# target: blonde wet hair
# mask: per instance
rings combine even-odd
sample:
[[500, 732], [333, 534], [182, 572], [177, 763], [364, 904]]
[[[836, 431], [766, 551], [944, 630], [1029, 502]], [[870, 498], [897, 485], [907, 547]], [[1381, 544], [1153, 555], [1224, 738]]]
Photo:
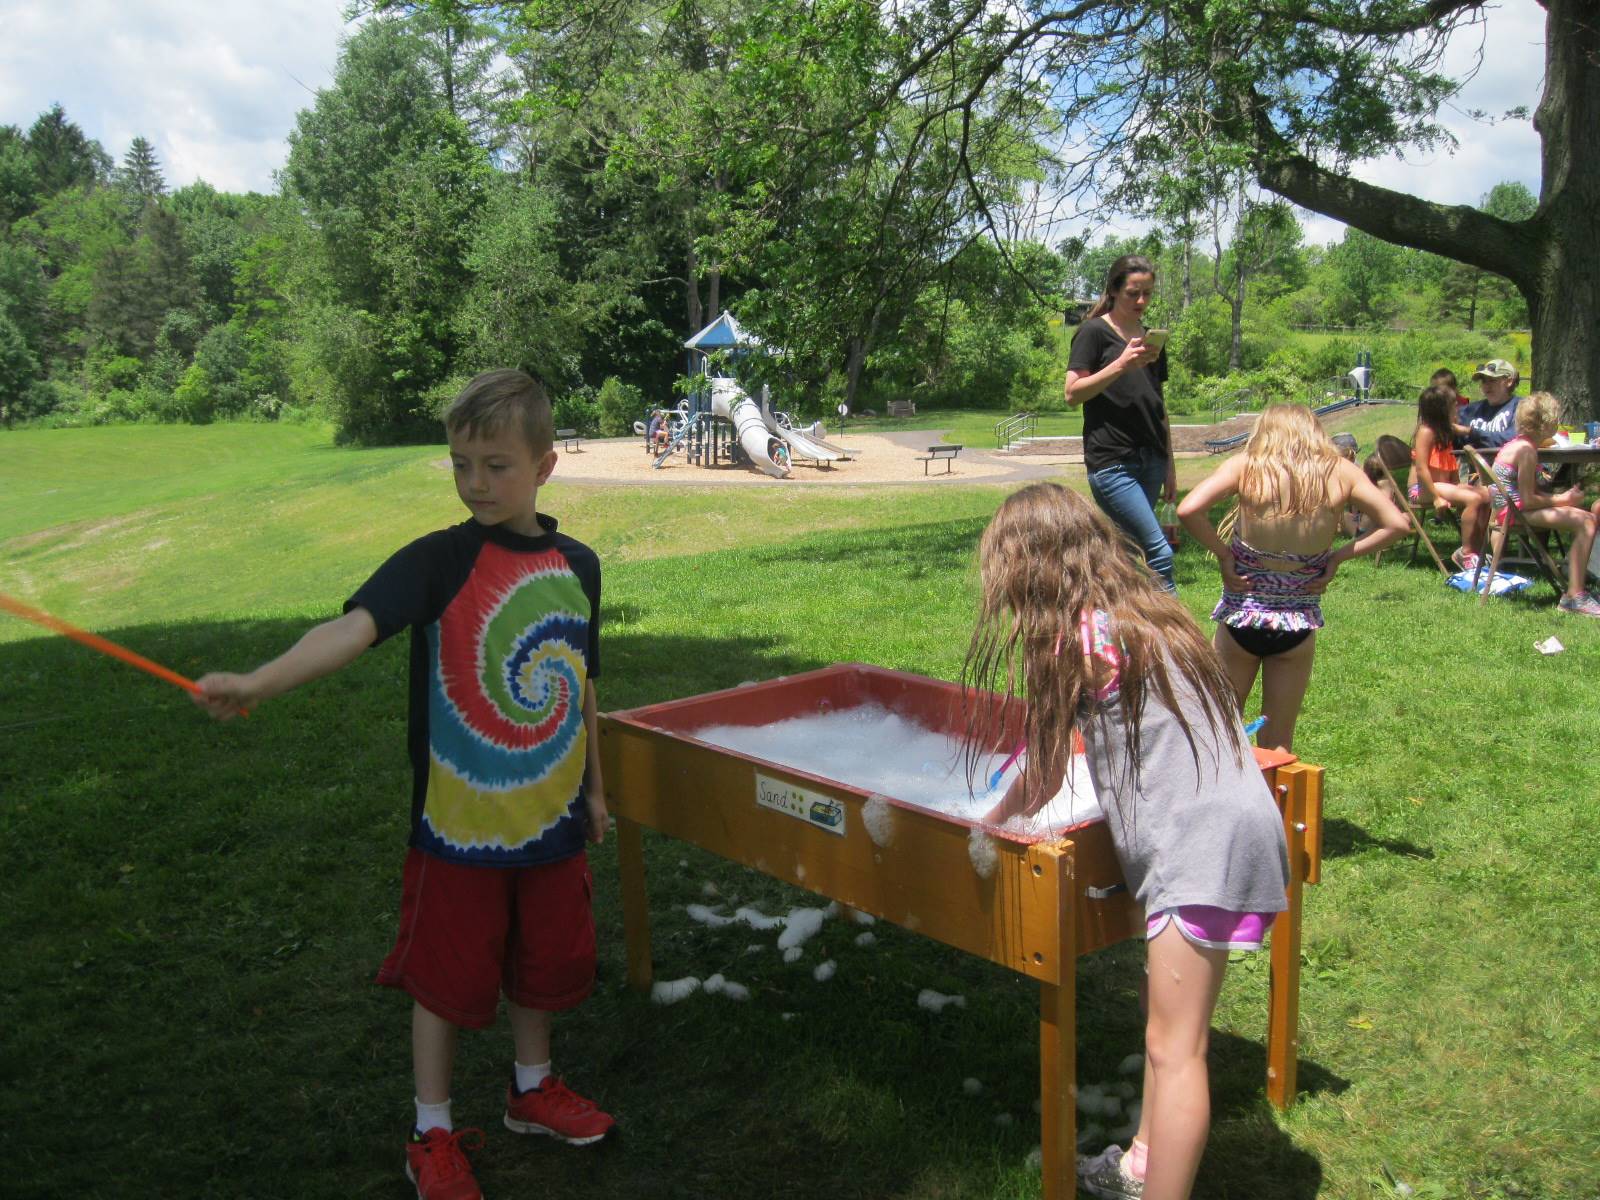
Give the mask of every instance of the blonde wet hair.
[[1275, 514], [1285, 516], [1309, 516], [1330, 507], [1336, 500], [1335, 476], [1342, 457], [1308, 406], [1278, 402], [1264, 409], [1245, 447], [1238, 492], [1243, 502], [1254, 508], [1270, 508]]
[[1521, 435], [1529, 435], [1541, 431], [1553, 431], [1558, 428], [1560, 423], [1559, 405], [1552, 393], [1542, 391], [1532, 393], [1519, 403], [1515, 417], [1516, 432]]

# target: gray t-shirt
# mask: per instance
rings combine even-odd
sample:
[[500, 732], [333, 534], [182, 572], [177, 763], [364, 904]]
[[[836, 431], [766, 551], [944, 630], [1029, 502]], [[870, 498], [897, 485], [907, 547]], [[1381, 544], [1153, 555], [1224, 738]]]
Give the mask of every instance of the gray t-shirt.
[[1148, 686], [1140, 726], [1139, 770], [1135, 774], [1126, 749], [1126, 716], [1119, 691], [1109, 689], [1078, 718], [1089, 770], [1127, 883], [1147, 914], [1188, 905], [1206, 905], [1236, 912], [1272, 913], [1285, 910], [1289, 873], [1282, 819], [1237, 718], [1231, 718], [1220, 741], [1211, 729], [1198, 694], [1167, 660], [1174, 691], [1194, 738], [1193, 752], [1177, 717]]

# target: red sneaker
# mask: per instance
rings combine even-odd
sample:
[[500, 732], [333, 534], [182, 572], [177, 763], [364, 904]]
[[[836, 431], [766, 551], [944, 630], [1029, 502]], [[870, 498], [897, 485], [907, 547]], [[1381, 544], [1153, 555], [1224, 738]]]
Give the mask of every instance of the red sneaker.
[[416, 1187], [419, 1200], [482, 1200], [482, 1193], [473, 1175], [466, 1151], [481, 1149], [485, 1139], [481, 1130], [465, 1129], [453, 1132], [434, 1127], [423, 1134], [413, 1133], [406, 1149], [406, 1176]]
[[585, 1145], [601, 1140], [615, 1125], [614, 1118], [600, 1110], [595, 1103], [573, 1092], [558, 1078], [550, 1076], [538, 1087], [519, 1093], [513, 1084], [508, 1090], [505, 1125], [514, 1132], [548, 1134], [573, 1145]]

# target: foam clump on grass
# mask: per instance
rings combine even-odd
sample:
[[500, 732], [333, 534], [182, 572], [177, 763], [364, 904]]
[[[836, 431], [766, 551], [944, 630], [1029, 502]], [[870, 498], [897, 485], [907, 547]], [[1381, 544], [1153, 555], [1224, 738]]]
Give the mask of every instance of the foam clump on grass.
[[720, 972], [707, 978], [702, 986], [703, 991], [709, 994], [721, 994], [734, 1001], [744, 1001], [749, 999], [750, 993], [749, 989], [743, 985], [726, 979]]
[[964, 1093], [969, 1096], [977, 1096], [982, 1092], [983, 1088], [981, 1081], [974, 1077], [969, 1077], [963, 1080], [962, 1087]]
[[1139, 1053], [1132, 1053], [1125, 1057], [1118, 1066], [1118, 1073], [1124, 1075], [1134, 1074], [1142, 1070], [1145, 1058]]
[[813, 978], [818, 982], [825, 982], [833, 978], [837, 969], [835, 961], [830, 959], [819, 964], [812, 970]]
[[654, 1003], [665, 1006], [677, 1003], [698, 991], [702, 985], [701, 980], [694, 976], [687, 976], [680, 979], [669, 981], [658, 981], [652, 985], [651, 998]]
[[874, 944], [876, 940], [876, 936], [870, 931], [863, 931], [853, 939], [856, 946], [865, 948]]
[[920, 991], [917, 998], [918, 1007], [934, 1013], [942, 1013], [945, 1008], [951, 1006], [964, 1009], [966, 1005], [966, 999], [964, 995], [955, 994], [949, 995], [943, 994], [931, 989], [924, 988]]
[[778, 940], [778, 947], [783, 950], [799, 947], [816, 935], [821, 929], [829, 914], [825, 908], [794, 908], [784, 920], [784, 930]]
[[715, 929], [736, 923], [736, 918], [717, 913], [714, 909], [702, 904], [691, 904], [685, 907], [687, 915], [696, 922]]

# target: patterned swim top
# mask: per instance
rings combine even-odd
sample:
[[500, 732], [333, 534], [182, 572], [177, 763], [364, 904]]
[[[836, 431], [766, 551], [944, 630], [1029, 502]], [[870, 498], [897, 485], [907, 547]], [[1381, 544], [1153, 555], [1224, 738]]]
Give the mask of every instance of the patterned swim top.
[[[1522, 499], [1518, 486], [1518, 469], [1513, 459], [1516, 443], [1525, 441], [1532, 445], [1531, 439], [1518, 435], [1502, 447], [1497, 454], [1491, 469], [1496, 481], [1510, 500], [1519, 510], [1522, 506]], [[1498, 514], [1506, 508], [1506, 501], [1499, 489], [1491, 489], [1492, 511]]]
[[[1249, 583], [1249, 591], [1242, 593], [1224, 591], [1212, 614], [1212, 619], [1234, 628], [1250, 628], [1286, 632], [1302, 632], [1322, 628], [1323, 622], [1319, 594], [1306, 591], [1307, 584], [1320, 577], [1332, 553], [1332, 547], [1310, 555], [1285, 552], [1264, 552], [1252, 547], [1235, 534], [1230, 546], [1236, 573]], [[1297, 564], [1285, 570], [1284, 564]]]

